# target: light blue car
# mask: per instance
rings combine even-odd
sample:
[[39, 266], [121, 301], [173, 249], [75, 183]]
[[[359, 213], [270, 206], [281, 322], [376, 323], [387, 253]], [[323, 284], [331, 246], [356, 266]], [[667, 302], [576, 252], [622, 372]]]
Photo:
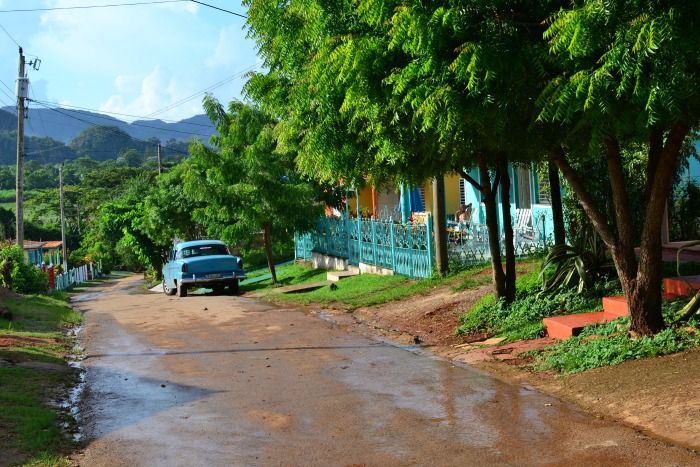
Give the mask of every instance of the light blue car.
[[221, 294], [228, 286], [228, 293], [235, 296], [238, 292], [239, 281], [247, 277], [242, 267], [242, 262], [241, 258], [231, 255], [226, 244], [218, 240], [199, 240], [178, 243], [169, 253], [165, 264], [162, 269], [164, 294], [169, 295], [176, 295], [180, 297], [186, 297], [189, 288], [211, 288], [215, 294]]

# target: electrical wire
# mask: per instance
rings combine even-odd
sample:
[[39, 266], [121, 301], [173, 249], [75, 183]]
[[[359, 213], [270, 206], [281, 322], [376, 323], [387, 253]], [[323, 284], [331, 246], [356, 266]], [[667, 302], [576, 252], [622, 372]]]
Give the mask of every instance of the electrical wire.
[[212, 90], [222, 86], [232, 81], [257, 68], [263, 64], [263, 62], [258, 62], [257, 64], [253, 65], [238, 73], [210, 86], [202, 91], [169, 105], [159, 110], [147, 115], [145, 118], [149, 118], [172, 109], [206, 93]]
[[[196, 136], [207, 137], [211, 136], [211, 133], [204, 134], [187, 131], [177, 130], [158, 126], [132, 122], [128, 124], [131, 126], [140, 127], [158, 130], [171, 133], [185, 134], [189, 136]], [[88, 116], [92, 118], [107, 120], [111, 123], [114, 123], [114, 118], [94, 113], [88, 110], [66, 109], [80, 114], [89, 114]], [[51, 106], [51, 103], [31, 99], [27, 99], [31, 102], [34, 102], [48, 109], [55, 110], [55, 108]], [[191, 124], [207, 128], [213, 128], [210, 126], [199, 124]], [[188, 123], [184, 122], [182, 123], [186, 124]]]
[[[40, 104], [48, 109], [58, 113], [67, 117], [73, 119], [80, 121], [90, 126], [94, 127], [101, 126], [61, 111], [54, 107], [52, 107], [42, 104]], [[149, 145], [157, 146], [157, 144], [129, 135], [121, 130], [117, 131], [108, 127], [105, 129], [109, 132], [116, 134], [125, 135], [131, 139]], [[178, 152], [182, 154], [188, 155], [188, 153], [181, 151], [173, 149], [174, 152]]]
[[9, 33], [1, 24], [0, 27], [15, 44], [20, 48], [22, 47], [19, 44]]
[[145, 5], [158, 4], [175, 3], [188, 2], [191, 0], [161, 0], [159, 1], [125, 3], [115, 4], [97, 5], [62, 7], [41, 8], [27, 9], [0, 10], [0, 13], [29, 12], [49, 11], [60, 10], [90, 9], [100, 8], [115, 7], [128, 6]]
[[113, 4], [80, 6], [64, 7], [60, 7], [25, 9], [0, 10], [0, 13], [31, 12], [63, 10], [89, 9], [115, 7], [130, 6], [161, 4], [174, 3], [189, 2], [194, 3], [244, 18], [248, 17], [245, 15], [227, 10], [195, 0], [159, 0], [161, 1], [140, 2]]

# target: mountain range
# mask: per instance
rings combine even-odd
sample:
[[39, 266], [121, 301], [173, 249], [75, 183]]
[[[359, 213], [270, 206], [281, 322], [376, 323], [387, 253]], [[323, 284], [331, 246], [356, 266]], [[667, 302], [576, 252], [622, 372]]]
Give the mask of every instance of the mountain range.
[[[146, 140], [153, 137], [157, 138], [164, 144], [171, 139], [178, 141], [185, 141], [192, 137], [208, 141], [209, 137], [215, 133], [214, 126], [205, 114], [198, 115], [176, 122], [165, 122], [161, 120], [139, 120], [129, 123], [110, 116], [88, 111], [63, 108], [29, 108], [25, 123], [25, 136], [48, 137], [67, 144], [84, 130], [99, 125], [111, 125], [119, 128], [135, 139]], [[8, 113], [11, 115], [0, 115], [0, 129], [16, 129], [16, 123], [15, 108], [7, 106], [0, 109], [0, 114]]]

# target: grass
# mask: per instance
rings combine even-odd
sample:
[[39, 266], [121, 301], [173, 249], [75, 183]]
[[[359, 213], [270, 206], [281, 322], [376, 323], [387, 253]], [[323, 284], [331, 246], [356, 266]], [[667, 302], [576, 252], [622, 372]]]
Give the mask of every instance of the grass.
[[[384, 303], [408, 299], [413, 296], [424, 294], [435, 288], [449, 287], [452, 293], [481, 285], [489, 284], [491, 280], [488, 266], [478, 265], [469, 267], [457, 268], [443, 277], [435, 275], [432, 279], [412, 280], [403, 276], [383, 276], [366, 274], [344, 278], [333, 287], [327, 286], [311, 291], [288, 294], [277, 294], [269, 296], [271, 300], [305, 304], [316, 303], [324, 305], [332, 305], [349, 311], [362, 307], [378, 306]], [[304, 283], [317, 282], [326, 280], [326, 270], [313, 270], [309, 265], [295, 264], [281, 268], [278, 272], [278, 281], [280, 285], [294, 285]], [[243, 286], [243, 290], [263, 292], [272, 289], [271, 279], [257, 283]], [[524, 270], [532, 269], [536, 263], [529, 261], [522, 263], [520, 267]]]
[[[75, 422], [69, 414], [58, 405], [60, 395], [76, 384], [79, 377], [78, 371], [68, 367], [64, 360], [73, 352], [73, 341], [64, 332], [82, 322], [82, 316], [67, 306], [67, 294], [56, 292], [50, 296], [31, 296], [4, 299], [2, 303], [12, 315], [12, 320], [0, 319], [0, 338], [7, 339], [10, 344], [0, 348], [0, 359], [11, 363], [0, 366], [0, 437], [4, 453], [23, 465], [51, 466], [56, 465], [69, 465], [67, 456], [74, 447], [72, 440], [65, 434], [65, 427], [75, 426]], [[57, 365], [54, 367], [34, 367], [26, 363], [38, 363]]]

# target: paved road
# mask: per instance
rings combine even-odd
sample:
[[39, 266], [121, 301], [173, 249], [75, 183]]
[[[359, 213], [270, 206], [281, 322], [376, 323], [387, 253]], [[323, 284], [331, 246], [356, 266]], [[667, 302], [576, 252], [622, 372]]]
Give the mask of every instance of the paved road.
[[279, 307], [246, 297], [191, 296], [179, 298], [140, 291], [138, 276], [112, 281], [79, 297], [75, 305], [85, 313], [85, 325], [79, 336], [85, 350], [86, 386], [81, 403], [82, 435], [87, 444], [79, 462], [84, 466], [544, 466], [645, 466], [700, 465], [697, 455], [649, 438], [627, 427], [594, 419], [557, 400], [529, 388], [506, 385], [485, 374], [465, 367], [456, 367], [421, 350], [401, 348], [378, 340], [315, 314]]

